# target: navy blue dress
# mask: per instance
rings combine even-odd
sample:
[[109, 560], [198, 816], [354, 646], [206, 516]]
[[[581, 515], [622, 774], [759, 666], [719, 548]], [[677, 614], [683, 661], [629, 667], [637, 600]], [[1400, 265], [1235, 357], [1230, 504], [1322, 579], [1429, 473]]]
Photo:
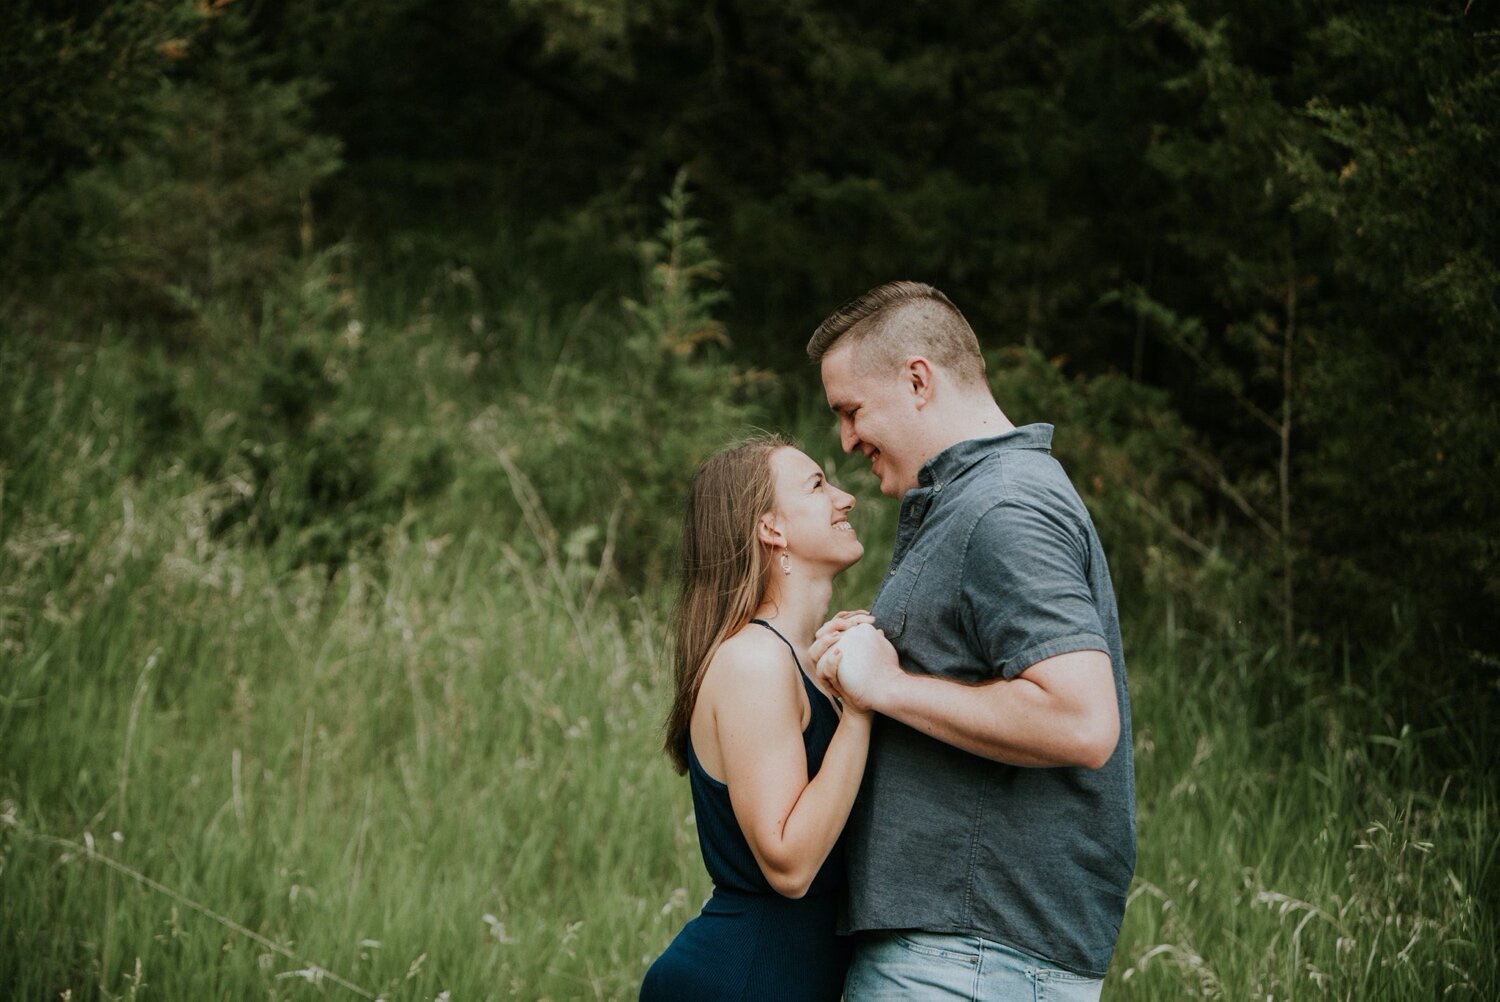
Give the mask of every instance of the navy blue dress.
[[[689, 739], [685, 739], [699, 845], [715, 889], [699, 915], [689, 922], [647, 972], [640, 993], [641, 1002], [689, 1002], [693, 1000], [785, 1000], [789, 1002], [837, 1002], [841, 995], [853, 945], [834, 931], [846, 877], [842, 836], [802, 899], [792, 900], [777, 894], [764, 877], [733, 814], [727, 786], [705, 773]], [[832, 703], [808, 679], [796, 662], [811, 706], [811, 719], [802, 734], [810, 780], [816, 774], [839, 721]], [[765, 621], [751, 620], [763, 626], [785, 638]]]

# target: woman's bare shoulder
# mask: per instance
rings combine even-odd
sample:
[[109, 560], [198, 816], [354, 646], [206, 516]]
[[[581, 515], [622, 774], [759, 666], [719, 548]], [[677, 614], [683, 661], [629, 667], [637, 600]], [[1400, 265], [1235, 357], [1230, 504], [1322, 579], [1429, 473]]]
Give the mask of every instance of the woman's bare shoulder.
[[705, 678], [705, 689], [713, 680], [714, 686], [737, 690], [746, 687], [762, 690], [768, 687], [786, 688], [795, 693], [798, 680], [795, 663], [785, 643], [770, 629], [751, 623], [724, 641], [711, 659]]

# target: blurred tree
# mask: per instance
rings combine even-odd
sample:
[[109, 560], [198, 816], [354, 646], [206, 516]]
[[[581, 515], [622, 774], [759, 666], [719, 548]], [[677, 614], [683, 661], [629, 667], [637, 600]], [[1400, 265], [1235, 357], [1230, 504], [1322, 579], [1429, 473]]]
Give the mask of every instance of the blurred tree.
[[[1311, 132], [1310, 124], [1282, 104], [1273, 75], [1243, 52], [1227, 17], [1200, 23], [1183, 3], [1157, 3], [1142, 15], [1142, 29], [1162, 30], [1183, 44], [1183, 71], [1160, 81], [1176, 115], [1159, 115], [1142, 158], [1166, 181], [1154, 206], [1159, 242], [1152, 253], [1170, 266], [1166, 277], [1150, 275], [1110, 296], [1172, 348], [1182, 366], [1172, 385], [1179, 404], [1231, 448], [1192, 452], [1199, 474], [1271, 545], [1279, 565], [1282, 656], [1292, 657], [1297, 643], [1295, 554], [1300, 526], [1293, 519], [1295, 456], [1293, 428], [1302, 420], [1302, 382], [1297, 368], [1299, 344], [1308, 338], [1312, 313], [1304, 300], [1317, 283], [1306, 273], [1324, 260], [1320, 233], [1300, 230], [1290, 208], [1295, 191], [1277, 162], [1278, 150]], [[1246, 31], [1272, 37], [1288, 31], [1300, 16], [1288, 9], [1281, 24], [1265, 13]]]
[[639, 244], [640, 296], [622, 301], [622, 320], [605, 327], [619, 339], [613, 351], [599, 347], [582, 363], [559, 363], [555, 390], [539, 401], [513, 397], [508, 403], [533, 430], [521, 465], [553, 508], [553, 514], [603, 542], [605, 554], [616, 558], [625, 578], [635, 584], [663, 578], [675, 548], [681, 502], [695, 466], [711, 452], [752, 425], [763, 413], [776, 379], [763, 370], [734, 365], [726, 356], [731, 343], [717, 315], [726, 299], [720, 262], [715, 258], [701, 219], [695, 217], [685, 169], [660, 200], [663, 215], [657, 231]]
[[[272, 79], [268, 59], [258, 54], [242, 9], [223, 0], [211, 5], [110, 4], [88, 23], [30, 7], [35, 36], [45, 42], [52, 57], [33, 60], [23, 87], [26, 111], [12, 116], [21, 152], [5, 179], [14, 238], [5, 245], [12, 296], [31, 306], [47, 304], [60, 313], [160, 322], [185, 318], [254, 324], [260, 302], [279, 281], [293, 273], [299, 250], [312, 250], [311, 191], [338, 167], [337, 141], [313, 131], [308, 104], [316, 88], [307, 78]], [[75, 51], [87, 53], [94, 63], [81, 67]], [[111, 91], [94, 106], [95, 88]]]
[[1285, 162], [1301, 184], [1296, 213], [1328, 232], [1327, 282], [1338, 290], [1336, 327], [1310, 342], [1307, 362], [1309, 435], [1317, 446], [1305, 469], [1310, 537], [1317, 540], [1330, 618], [1356, 634], [1379, 636], [1389, 628], [1390, 609], [1406, 610], [1422, 635], [1463, 660], [1468, 680], [1493, 689], [1500, 676], [1500, 479], [1494, 460], [1500, 449], [1500, 175], [1500, 33], [1431, 9], [1389, 3], [1328, 19], [1315, 37], [1330, 86], [1305, 106], [1321, 141], [1286, 150]]
[[185, 55], [207, 18], [207, 7], [190, 1], [137, 3], [120, 0], [87, 0], [77, 3], [15, 0], [0, 11], [0, 79], [7, 80], [7, 97], [0, 122], [0, 232], [8, 232], [37, 199], [77, 171], [116, 159], [148, 123], [148, 108], [162, 74]]
[[1495, 35], [1455, 14], [1381, 3], [1335, 17], [1319, 9], [1266, 8], [1251, 16], [1231, 5], [1164, 3], [1150, 8], [1141, 25], [1166, 34], [1161, 50], [1183, 69], [1166, 76], [1146, 161], [1168, 182], [1151, 208], [1155, 273], [1115, 297], [1180, 359], [1149, 374], [1212, 444], [1198, 461], [1208, 483], [1281, 553], [1284, 645], [1349, 640], [1377, 648], [1413, 628], [1433, 650], [1433, 664], [1411, 681], [1461, 699], [1493, 686], [1500, 643], [1500, 572], [1492, 528], [1500, 519], [1493, 456], [1500, 444], [1500, 343], [1494, 206], [1500, 203], [1500, 177], [1490, 168], [1500, 122]]

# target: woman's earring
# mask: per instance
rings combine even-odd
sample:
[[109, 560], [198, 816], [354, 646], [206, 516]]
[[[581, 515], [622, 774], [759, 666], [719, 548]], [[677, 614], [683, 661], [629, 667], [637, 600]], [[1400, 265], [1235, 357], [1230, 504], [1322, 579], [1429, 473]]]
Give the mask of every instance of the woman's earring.
[[779, 562], [782, 570], [785, 575], [790, 575], [791, 571], [791, 563], [787, 553], [784, 551], [779, 554]]

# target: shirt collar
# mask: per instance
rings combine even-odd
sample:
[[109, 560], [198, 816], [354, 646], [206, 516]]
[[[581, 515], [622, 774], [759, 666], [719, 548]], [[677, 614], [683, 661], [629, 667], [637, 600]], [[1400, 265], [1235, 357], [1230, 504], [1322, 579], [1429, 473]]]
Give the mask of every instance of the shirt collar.
[[981, 460], [997, 452], [1022, 449], [1049, 451], [1055, 426], [1044, 423], [1035, 423], [1015, 428], [998, 436], [965, 440], [951, 446], [930, 459], [918, 472], [918, 488], [934, 488], [938, 490], [960, 477]]

